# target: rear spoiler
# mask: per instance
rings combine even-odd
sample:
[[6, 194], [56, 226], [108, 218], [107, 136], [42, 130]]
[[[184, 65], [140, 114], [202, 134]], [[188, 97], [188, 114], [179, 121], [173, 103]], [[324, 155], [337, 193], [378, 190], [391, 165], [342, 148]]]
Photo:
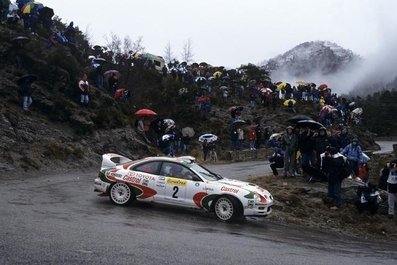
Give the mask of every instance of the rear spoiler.
[[103, 155], [102, 156], [101, 170], [104, 169], [112, 168], [122, 164], [124, 164], [132, 161], [132, 160], [123, 156], [116, 154], [112, 153], [108, 153]]

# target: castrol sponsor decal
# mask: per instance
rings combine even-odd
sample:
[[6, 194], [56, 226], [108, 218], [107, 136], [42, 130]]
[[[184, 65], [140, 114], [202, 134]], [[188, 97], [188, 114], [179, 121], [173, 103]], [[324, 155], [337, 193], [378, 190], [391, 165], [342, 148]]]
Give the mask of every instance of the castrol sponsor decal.
[[239, 189], [230, 187], [222, 186], [221, 189], [221, 191], [226, 192], [234, 193], [238, 193]]

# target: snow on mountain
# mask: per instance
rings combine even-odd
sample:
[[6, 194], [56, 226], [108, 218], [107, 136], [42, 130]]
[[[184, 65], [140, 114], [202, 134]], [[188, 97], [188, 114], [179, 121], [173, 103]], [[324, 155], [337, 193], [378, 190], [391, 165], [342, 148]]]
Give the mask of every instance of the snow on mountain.
[[350, 50], [348, 50], [334, 43], [327, 41], [312, 41], [300, 44], [283, 54], [277, 56], [264, 63], [263, 67], [271, 73], [276, 72], [278, 76], [281, 72], [283, 76], [289, 76], [298, 78], [310, 75], [314, 73], [324, 75], [333, 74], [343, 69], [360, 57], [356, 55]]

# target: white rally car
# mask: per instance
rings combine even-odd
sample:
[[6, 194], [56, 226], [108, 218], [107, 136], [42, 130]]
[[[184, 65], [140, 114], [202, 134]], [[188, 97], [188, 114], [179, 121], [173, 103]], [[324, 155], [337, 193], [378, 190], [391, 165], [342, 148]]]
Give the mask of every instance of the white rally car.
[[112, 202], [118, 205], [125, 205], [134, 200], [144, 201], [202, 209], [213, 212], [222, 221], [231, 221], [242, 216], [268, 216], [272, 211], [273, 197], [267, 190], [256, 185], [242, 181], [224, 178], [212, 172], [195, 162], [193, 157], [180, 157], [176, 158], [164, 157], [150, 157], [133, 161], [123, 156], [115, 154], [104, 154], [100, 172], [94, 183], [95, 191], [108, 196]]

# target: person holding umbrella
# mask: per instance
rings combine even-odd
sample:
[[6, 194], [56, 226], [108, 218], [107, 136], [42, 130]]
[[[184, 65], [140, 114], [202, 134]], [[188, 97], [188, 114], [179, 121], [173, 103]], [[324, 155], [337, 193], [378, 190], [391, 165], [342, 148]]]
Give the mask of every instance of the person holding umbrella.
[[144, 138], [145, 142], [149, 144], [151, 143], [147, 136], [148, 128], [149, 130], [149, 125], [150, 123], [144, 119], [144, 116], [140, 116], [136, 124], [136, 129], [139, 134]]

